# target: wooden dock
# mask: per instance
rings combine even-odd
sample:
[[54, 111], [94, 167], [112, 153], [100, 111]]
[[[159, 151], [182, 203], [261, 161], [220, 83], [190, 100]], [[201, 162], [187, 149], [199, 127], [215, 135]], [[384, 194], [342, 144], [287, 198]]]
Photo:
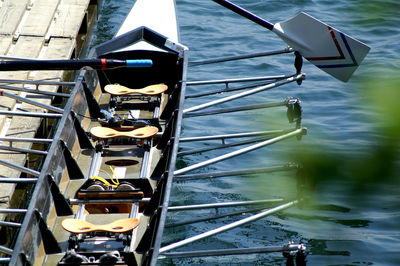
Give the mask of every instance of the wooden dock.
[[[0, 0], [0, 56], [20, 58], [61, 59], [77, 58], [87, 39], [88, 31], [97, 19], [98, 0]], [[19, 71], [17, 72], [0, 72], [0, 90], [1, 90], [48, 104], [52, 103], [53, 97], [18, 91], [18, 88], [38, 89], [53, 92], [68, 91], [69, 88], [58, 85], [39, 85], [15, 82], [9, 80], [31, 80], [62, 81], [68, 79], [70, 73], [63, 71]], [[12, 116], [0, 115], [0, 137], [31, 138], [40, 136], [45, 137], [38, 129], [45, 130], [47, 125], [43, 125], [43, 119], [26, 116]], [[12, 152], [0, 148], [0, 178], [21, 178], [21, 171], [8, 166], [3, 162], [34, 168], [35, 162], [34, 156], [30, 156], [26, 153]], [[18, 208], [25, 195], [19, 195], [15, 184], [0, 183], [0, 208]], [[17, 101], [8, 97], [0, 96], [0, 111], [48, 112], [45, 109]], [[15, 142], [1, 141], [0, 147], [10, 146], [25, 149], [29, 149], [36, 145], [31, 142]], [[10, 86], [17, 89], [4, 89], [4, 86]], [[5, 216], [0, 216], [0, 220], [4, 220]]]

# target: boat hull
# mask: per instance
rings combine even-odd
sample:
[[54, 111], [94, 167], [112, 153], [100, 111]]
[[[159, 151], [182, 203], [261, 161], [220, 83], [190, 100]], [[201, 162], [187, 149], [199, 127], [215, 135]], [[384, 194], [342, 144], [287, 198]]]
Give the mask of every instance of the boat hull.
[[[150, 59], [154, 62], [152, 68], [140, 69], [93, 70], [87, 67], [79, 72], [70, 96], [64, 107], [64, 112], [52, 137], [52, 142], [38, 178], [10, 260], [11, 265], [41, 264], [48, 265], [93, 265], [94, 260], [98, 265], [102, 255], [115, 251], [119, 251], [119, 261], [114, 265], [154, 265], [157, 259], [165, 223], [170, 192], [178, 147], [186, 82], [188, 51], [186, 47], [178, 43], [176, 23], [171, 39], [152, 29], [143, 26], [126, 32], [120, 31], [115, 38], [94, 48], [88, 57], [95, 58], [134, 59]], [[84, 235], [82, 240], [70, 245], [77, 238], [62, 228], [62, 220], [69, 218], [85, 218], [92, 222], [109, 223], [119, 218], [137, 216], [141, 224], [129, 234], [119, 247], [86, 244]], [[91, 128], [100, 124], [110, 112], [114, 116], [129, 117], [127, 121], [144, 119], [158, 128], [159, 132], [156, 136], [143, 142], [136, 140], [109, 142], [88, 137]], [[112, 203], [112, 198], [87, 198], [87, 182], [92, 182], [91, 177], [99, 175], [99, 171], [106, 171], [110, 164], [114, 167], [118, 179], [138, 187], [138, 191], [130, 193], [128, 198], [117, 198], [117, 203]], [[105, 85], [117, 83], [135, 89], [154, 84], [165, 84], [169, 89], [160, 96], [148, 97], [133, 95], [124, 98], [110, 97], [104, 90]], [[136, 43], [146, 43], [146, 49]], [[79, 256], [87, 258], [77, 262]], [[113, 165], [112, 161], [120, 162]]]

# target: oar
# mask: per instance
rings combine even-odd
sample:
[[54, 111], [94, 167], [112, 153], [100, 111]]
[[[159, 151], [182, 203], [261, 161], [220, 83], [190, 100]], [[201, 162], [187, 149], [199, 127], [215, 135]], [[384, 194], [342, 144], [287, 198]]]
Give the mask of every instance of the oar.
[[158, 128], [153, 126], [147, 126], [141, 128], [135, 129], [131, 131], [118, 131], [111, 128], [103, 127], [93, 127], [90, 131], [92, 135], [98, 138], [103, 139], [122, 137], [140, 138], [141, 139], [147, 138], [153, 136], [158, 132]]
[[88, 66], [94, 69], [104, 70], [108, 69], [123, 68], [121, 67], [129, 68], [133, 68], [152, 67], [152, 60], [148, 59], [128, 60], [102, 59], [72, 59], [70, 60], [33, 60], [11, 61], [0, 61], [0, 71], [12, 71], [35, 70], [77, 70], [83, 67]]
[[215, 2], [239, 14], [264, 27], [274, 32], [292, 48], [297, 51], [310, 62], [329, 74], [342, 81], [346, 82], [357, 68], [371, 48], [359, 41], [343, 33], [303, 12], [291, 19], [280, 23], [273, 24], [226, 0], [212, 0]]
[[151, 85], [140, 89], [132, 89], [121, 85], [115, 84], [110, 84], [105, 86], [104, 90], [110, 94], [119, 96], [120, 95], [132, 94], [153, 95], [157, 95], [167, 90], [169, 86], [162, 84]]
[[86, 233], [97, 231], [103, 231], [115, 233], [122, 233], [127, 232], [135, 228], [139, 225], [139, 220], [136, 218], [131, 218], [121, 219], [108, 224], [100, 225], [96, 225], [84, 220], [83, 220], [69, 218], [62, 221], [62, 226], [66, 231], [77, 234]]

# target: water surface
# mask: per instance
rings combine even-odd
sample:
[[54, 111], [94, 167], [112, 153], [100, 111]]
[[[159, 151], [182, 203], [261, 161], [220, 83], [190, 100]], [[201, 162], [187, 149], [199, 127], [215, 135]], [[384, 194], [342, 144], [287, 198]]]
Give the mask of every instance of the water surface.
[[[231, 170], [255, 167], [279, 166], [296, 158], [288, 158], [287, 154], [303, 154], [310, 145], [318, 145], [324, 148], [317, 153], [329, 155], [326, 171], [317, 172], [321, 181], [316, 184], [309, 203], [302, 208], [295, 207], [279, 214], [193, 244], [180, 250], [284, 245], [290, 240], [307, 245], [308, 265], [400, 265], [400, 199], [398, 178], [387, 178], [386, 170], [394, 164], [382, 165], [386, 158], [379, 155], [387, 132], [377, 131], [379, 124], [371, 123], [380, 109], [374, 105], [374, 98], [370, 94], [381, 95], [387, 93], [387, 86], [381, 84], [400, 74], [399, 40], [400, 4], [397, 0], [338, 0], [334, 1], [318, 0], [287, 1], [269, 0], [235, 0], [237, 4], [274, 23], [286, 20], [303, 11], [364, 42], [373, 48], [348, 84], [338, 81], [306, 62], [302, 68], [308, 77], [301, 86], [292, 84], [221, 105], [227, 107], [281, 101], [289, 97], [299, 98], [302, 102], [303, 114], [302, 125], [308, 128], [308, 134], [299, 142], [293, 139], [223, 162], [202, 169], [197, 172]], [[285, 48], [285, 44], [271, 32], [210, 1], [202, 0], [177, 0], [181, 42], [190, 48], [190, 61], [268, 51]], [[295, 172], [177, 182], [173, 188], [170, 205], [175, 205], [282, 197], [289, 198], [296, 196]], [[278, 108], [206, 117], [185, 119], [183, 126], [183, 137], [286, 128], [290, 127], [285, 116], [286, 108]], [[285, 74], [294, 73], [292, 54], [189, 68], [188, 81]], [[166, 260], [162, 264], [197, 264], [201, 263], [213, 265], [232, 264], [284, 264], [285, 260], [281, 254], [258, 254], [232, 257], [218, 257]], [[109, 39], [115, 32], [132, 5], [132, 1], [106, 0], [96, 37], [96, 43]], [[232, 217], [177, 227], [165, 230], [164, 245], [234, 221], [238, 217]], [[205, 153], [179, 157], [178, 166], [190, 165], [221, 154], [225, 151], [213, 151]], [[210, 215], [211, 211], [169, 214], [168, 221], [173, 222]], [[188, 87], [187, 94], [216, 89], [222, 86]], [[182, 144], [182, 149], [205, 147], [211, 143]], [[203, 103], [205, 99], [187, 99], [185, 107]], [[391, 116], [384, 116], [384, 120], [398, 121], [400, 113], [395, 110]], [[383, 103], [395, 101], [397, 94], [389, 94]], [[396, 167], [396, 159], [391, 158]], [[220, 95], [206, 98], [214, 99]], [[358, 171], [351, 169], [352, 164]]]

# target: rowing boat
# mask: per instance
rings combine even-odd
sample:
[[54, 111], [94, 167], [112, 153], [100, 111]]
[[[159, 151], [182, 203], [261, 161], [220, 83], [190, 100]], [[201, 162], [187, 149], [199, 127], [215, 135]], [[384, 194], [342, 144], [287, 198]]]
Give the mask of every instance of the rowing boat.
[[[113, 39], [94, 47], [89, 57], [98, 60], [81, 62], [86, 66], [77, 73], [75, 84], [64, 107], [50, 110], [62, 114], [51, 138], [51, 144], [39, 173], [28, 172], [35, 177], [24, 179], [35, 184], [33, 191], [18, 232], [14, 234], [15, 242], [12, 248], [2, 247], [1, 251], [10, 256], [2, 261], [13, 265], [102, 265], [149, 265], [157, 258], [165, 221], [165, 215], [171, 184], [170, 173], [174, 172], [176, 153], [180, 130], [187, 63], [187, 48], [180, 44], [173, 0], [138, 0]], [[42, 69], [62, 69], [65, 62], [52, 62], [52, 66], [41, 60]], [[21, 61], [22, 64], [10, 70], [21, 70], [26, 62]], [[34, 69], [40, 69], [37, 60]], [[120, 68], [120, 64], [130, 66]]]
[[[298, 99], [289, 98], [282, 102], [199, 111], [204, 109], [295, 82], [300, 86], [305, 77], [301, 70], [303, 56], [324, 71], [343, 81], [348, 80], [370, 48], [305, 14], [285, 22], [274, 25], [225, 0], [212, 0], [273, 31], [292, 47], [266, 53], [191, 62], [192, 66], [287, 53], [295, 53], [295, 72], [288, 75], [187, 82], [186, 78], [188, 63], [188, 48], [180, 43], [176, 18], [174, 0], [137, 0], [115, 37], [93, 48], [86, 60], [74, 60], [1, 62], [0, 70], [80, 69], [69, 94], [53, 93], [54, 97], [68, 98], [60, 104], [47, 105], [2, 91], [1, 95], [38, 106], [54, 113], [12, 113], [12, 115], [25, 115], [57, 120], [46, 139], [23, 140], [41, 143], [46, 151], [25, 150], [9, 147], [12, 151], [33, 153], [46, 156], [38, 165], [39, 171], [3, 162], [1, 164], [17, 169], [24, 174], [20, 178], [1, 181], [22, 184], [32, 184], [26, 209], [11, 209], [4, 211], [21, 217], [19, 223], [3, 221], [0, 225], [18, 228], [10, 238], [11, 246], [0, 246], [0, 252], [7, 255], [0, 262], [18, 265], [155, 265], [159, 259], [278, 252], [283, 252], [290, 264], [295, 255], [298, 265], [305, 265], [304, 245], [290, 242], [278, 247], [262, 247], [198, 250], [175, 250], [197, 241], [235, 228], [289, 208], [301, 202], [302, 194], [293, 200], [274, 199], [234, 202], [219, 202], [181, 206], [168, 206], [173, 180], [185, 180], [289, 171], [297, 170], [297, 188], [303, 187], [304, 172], [298, 164], [286, 164], [281, 167], [216, 172], [194, 173], [192, 171], [262, 148], [292, 137], [300, 138], [308, 132], [301, 124], [302, 110]], [[180, 138], [182, 119], [282, 106], [287, 107], [286, 117], [294, 128], [278, 130]], [[246, 213], [257, 213], [173, 243], [165, 243], [163, 236], [166, 228]], [[167, 224], [167, 212], [228, 208], [257, 205], [258, 209], [220, 214], [212, 217]], [[228, 148], [250, 144], [251, 145], [175, 170], [177, 156]], [[220, 94], [245, 89], [245, 91], [184, 109], [184, 99]], [[297, 34], [297, 26], [301, 24], [324, 33], [324, 37], [316, 44]], [[185, 95], [186, 86], [199, 86], [224, 83], [227, 87], [222, 90]], [[221, 140], [222, 145], [185, 151], [179, 143]], [[323, 51], [326, 42], [334, 52], [340, 51], [341, 55], [328, 57], [314, 54]], [[226, 144], [224, 140], [237, 138], [247, 140]], [[228, 87], [233, 83], [247, 84], [236, 88]], [[49, 93], [37, 90], [31, 93]], [[22, 140], [5, 139], [10, 142]]]

